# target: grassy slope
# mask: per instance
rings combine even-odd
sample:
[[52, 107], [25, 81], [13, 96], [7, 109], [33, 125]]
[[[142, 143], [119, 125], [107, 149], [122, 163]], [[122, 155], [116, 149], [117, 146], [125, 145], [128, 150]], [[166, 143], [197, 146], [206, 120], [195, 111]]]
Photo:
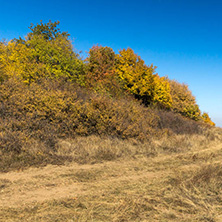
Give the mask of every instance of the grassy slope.
[[[84, 137], [78, 137], [74, 140], [60, 141], [58, 151], [82, 160], [87, 159], [87, 164], [70, 163], [60, 166], [49, 165], [43, 168], [30, 168], [23, 171], [17, 171], [0, 174], [0, 221], [130, 221], [222, 221], [222, 193], [221, 188], [222, 182], [222, 166], [221, 161], [222, 153], [221, 130], [213, 128], [215, 137], [211, 138], [212, 134], [185, 136], [187, 135], [174, 136], [143, 144], [136, 141], [124, 141], [117, 139], [102, 139], [96, 136]], [[76, 153], [77, 147], [82, 147], [83, 153]]]

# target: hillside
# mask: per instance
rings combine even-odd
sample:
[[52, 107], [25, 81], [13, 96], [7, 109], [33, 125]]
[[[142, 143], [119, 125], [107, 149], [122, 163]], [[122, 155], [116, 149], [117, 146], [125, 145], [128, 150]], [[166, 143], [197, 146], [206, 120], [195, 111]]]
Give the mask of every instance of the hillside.
[[207, 113], [201, 111], [194, 96], [187, 85], [168, 78], [159, 76], [154, 65], [147, 65], [131, 48], [120, 50], [117, 55], [110, 47], [92, 46], [86, 59], [82, 59], [73, 47], [67, 32], [61, 32], [58, 27], [59, 22], [31, 25], [30, 30], [25, 39], [14, 39], [8, 42], [0, 42], [0, 221], [218, 221], [222, 221], [221, 190], [221, 180], [222, 130], [216, 127]]

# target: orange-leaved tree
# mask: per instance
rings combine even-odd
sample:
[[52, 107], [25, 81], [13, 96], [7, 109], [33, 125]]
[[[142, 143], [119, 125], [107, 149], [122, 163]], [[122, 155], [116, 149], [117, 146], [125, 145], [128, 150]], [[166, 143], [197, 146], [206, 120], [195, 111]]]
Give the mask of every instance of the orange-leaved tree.
[[122, 91], [117, 77], [115, 74], [115, 53], [112, 48], [108, 47], [106, 47], [95, 45], [97, 46], [94, 46], [90, 49], [88, 58], [86, 60], [86, 85], [91, 88], [93, 88], [96, 90], [109, 92], [116, 95], [121, 93]]

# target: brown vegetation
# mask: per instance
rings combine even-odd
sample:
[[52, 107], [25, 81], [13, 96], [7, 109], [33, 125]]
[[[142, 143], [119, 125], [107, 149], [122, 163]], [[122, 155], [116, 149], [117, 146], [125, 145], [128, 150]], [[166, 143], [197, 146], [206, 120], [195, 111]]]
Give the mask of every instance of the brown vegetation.
[[[221, 200], [221, 167], [222, 148], [221, 144], [222, 134], [220, 129], [209, 129], [207, 135], [186, 135], [172, 136], [146, 143], [141, 143], [135, 140], [125, 140], [109, 138], [101, 138], [96, 136], [82, 137], [77, 137], [73, 140], [61, 140], [58, 144], [57, 155], [64, 155], [71, 156], [79, 164], [67, 162], [62, 166], [49, 165], [42, 168], [30, 168], [23, 171], [18, 171], [0, 174], [0, 220], [5, 221], [117, 221], [194, 221], [220, 221], [222, 213]], [[37, 152], [36, 147], [30, 147], [30, 152]]]
[[[69, 139], [78, 136], [87, 136], [91, 135], [106, 136], [123, 139], [134, 139], [140, 142], [146, 142], [153, 138], [160, 138], [164, 135], [168, 135], [185, 134], [189, 135], [196, 134], [201, 134], [208, 129], [202, 124], [185, 118], [179, 115], [168, 111], [152, 109], [139, 104], [130, 97], [128, 99], [118, 98], [114, 99], [107, 96], [89, 92], [75, 84], [67, 82], [42, 80], [37, 83], [32, 83], [28, 85], [12, 78], [0, 85], [0, 100], [1, 104], [0, 109], [1, 128], [0, 141], [2, 158], [1, 165], [4, 170], [17, 167], [21, 161], [21, 167], [43, 163], [61, 163], [69, 157], [56, 155], [58, 141], [62, 139]], [[39, 147], [39, 151], [41, 155], [32, 154], [29, 150], [31, 146]]]

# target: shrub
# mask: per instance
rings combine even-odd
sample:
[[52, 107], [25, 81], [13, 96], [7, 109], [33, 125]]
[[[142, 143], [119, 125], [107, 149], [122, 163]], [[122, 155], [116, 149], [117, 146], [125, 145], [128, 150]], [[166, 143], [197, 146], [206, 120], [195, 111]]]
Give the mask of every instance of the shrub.
[[1, 132], [6, 132], [10, 129], [14, 135], [16, 133], [21, 134], [25, 141], [30, 139], [34, 139], [45, 143], [49, 148], [54, 149], [57, 138], [68, 138], [77, 135], [85, 136], [94, 134], [99, 135], [108, 135], [123, 138], [136, 138], [140, 140], [148, 140], [151, 136], [155, 134], [158, 126], [158, 117], [151, 109], [143, 107], [133, 101], [120, 99], [112, 99], [106, 96], [100, 96], [97, 94], [87, 92], [85, 89], [71, 83], [43, 80], [39, 83], [33, 83], [26, 85], [22, 82], [11, 78], [0, 85], [0, 94]]
[[201, 124], [201, 123], [191, 120], [173, 112], [172, 111], [158, 110], [158, 115], [160, 118], [159, 123], [159, 127], [162, 129], [168, 129], [175, 134], [186, 134], [190, 135], [195, 134], [200, 134], [203, 132], [203, 128]]

